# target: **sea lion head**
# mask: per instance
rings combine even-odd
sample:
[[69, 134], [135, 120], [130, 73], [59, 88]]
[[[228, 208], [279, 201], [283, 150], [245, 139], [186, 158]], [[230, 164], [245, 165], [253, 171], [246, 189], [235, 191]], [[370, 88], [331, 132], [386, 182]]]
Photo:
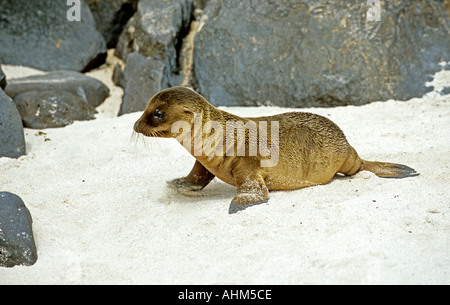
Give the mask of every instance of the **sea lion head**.
[[210, 104], [203, 97], [191, 89], [184, 87], [172, 87], [155, 94], [148, 103], [142, 115], [134, 125], [134, 131], [149, 137], [176, 137], [177, 133], [172, 133], [172, 125], [177, 122], [186, 122], [192, 127], [195, 113], [203, 113], [205, 109], [205, 103]]

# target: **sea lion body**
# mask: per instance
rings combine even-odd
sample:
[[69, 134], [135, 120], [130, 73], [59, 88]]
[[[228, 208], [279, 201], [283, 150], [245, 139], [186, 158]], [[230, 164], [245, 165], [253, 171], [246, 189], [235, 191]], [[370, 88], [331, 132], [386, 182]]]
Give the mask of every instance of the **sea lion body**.
[[267, 167], [262, 169], [266, 176], [266, 184], [270, 190], [277, 190], [296, 189], [307, 186], [321, 184], [328, 182], [338, 172], [350, 175], [356, 173], [360, 168], [362, 163], [357, 161], [355, 166], [355, 160], [351, 160], [352, 164], [350, 166], [346, 164], [346, 160], [354, 158], [360, 160], [355, 151], [348, 143], [345, 136], [338, 126], [328, 119], [322, 116], [310, 113], [302, 112], [289, 112], [272, 116], [255, 118], [258, 121], [274, 121], [279, 122], [279, 131], [280, 139], [279, 144], [280, 156], [278, 164], [273, 167]]
[[[151, 137], [177, 138], [196, 159], [193, 169], [187, 177], [173, 180], [169, 183], [178, 189], [200, 190], [216, 177], [229, 184], [237, 187], [237, 194], [231, 203], [229, 212], [234, 213], [247, 207], [268, 201], [269, 190], [288, 190], [326, 183], [338, 173], [352, 175], [362, 170], [369, 170], [381, 177], [400, 178], [419, 175], [413, 169], [400, 164], [365, 161], [360, 158], [354, 148], [350, 145], [341, 129], [330, 120], [320, 115], [303, 112], [291, 112], [270, 116], [250, 118], [243, 118], [218, 109], [197, 93], [190, 89], [182, 87], [173, 87], [157, 93], [149, 102], [144, 112], [134, 126], [135, 131]], [[230, 123], [237, 122], [246, 127], [239, 138], [237, 129], [228, 128]], [[182, 129], [172, 128], [180, 122], [184, 124]], [[215, 122], [215, 128], [207, 128], [209, 122]], [[271, 156], [268, 151], [260, 148], [270, 148]], [[184, 135], [180, 136], [180, 129]]]

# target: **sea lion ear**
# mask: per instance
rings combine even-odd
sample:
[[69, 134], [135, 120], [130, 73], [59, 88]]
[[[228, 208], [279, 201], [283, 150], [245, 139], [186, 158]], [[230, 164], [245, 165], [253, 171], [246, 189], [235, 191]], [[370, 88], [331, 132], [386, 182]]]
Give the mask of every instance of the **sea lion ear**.
[[183, 111], [186, 113], [195, 113], [187, 107], [183, 107]]

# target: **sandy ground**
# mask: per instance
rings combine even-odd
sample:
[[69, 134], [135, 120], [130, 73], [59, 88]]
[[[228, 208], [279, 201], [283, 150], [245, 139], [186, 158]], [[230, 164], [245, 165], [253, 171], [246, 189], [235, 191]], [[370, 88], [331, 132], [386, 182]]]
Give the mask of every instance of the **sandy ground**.
[[[435, 91], [406, 102], [397, 101], [377, 102], [361, 107], [349, 107], [302, 109], [329, 117], [341, 127], [362, 158], [406, 164], [421, 173], [419, 177], [404, 179], [381, 179], [368, 172], [362, 172], [352, 177], [337, 177], [325, 185], [290, 191], [271, 192], [269, 202], [232, 215], [226, 212], [236, 189], [216, 179], [196, 197], [187, 197], [169, 192], [164, 181], [187, 175], [195, 160], [173, 139], [147, 139], [132, 136], [132, 127], [140, 112], [116, 118], [123, 91], [111, 83], [111, 66], [88, 74], [101, 80], [111, 88], [111, 95], [100, 108], [96, 120], [75, 123], [64, 128], [39, 130], [25, 129], [27, 155], [18, 159], [0, 158], [0, 190], [16, 193], [22, 198], [33, 216], [33, 228], [39, 256], [37, 263], [30, 267], [0, 268], [0, 284], [308, 284], [450, 284], [450, 95], [442, 96], [437, 92], [450, 84], [450, 70], [435, 74]], [[244, 108], [222, 108], [242, 116], [269, 115], [293, 110], [274, 107]], [[9, 79], [40, 72], [26, 68], [2, 66]]]

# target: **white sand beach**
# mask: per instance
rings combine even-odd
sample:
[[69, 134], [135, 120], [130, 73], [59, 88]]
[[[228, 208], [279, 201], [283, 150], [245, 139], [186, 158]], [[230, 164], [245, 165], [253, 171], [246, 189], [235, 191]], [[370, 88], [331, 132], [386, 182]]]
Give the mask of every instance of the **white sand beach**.
[[[236, 189], [216, 179], [195, 197], [188, 197], [170, 192], [165, 182], [188, 174], [195, 160], [175, 139], [149, 139], [133, 136], [132, 127], [141, 112], [116, 117], [121, 101], [122, 90], [111, 83], [111, 66], [88, 73], [110, 87], [111, 95], [98, 109], [96, 120], [77, 122], [64, 128], [39, 130], [25, 129], [27, 154], [18, 159], [0, 158], [0, 190], [15, 193], [21, 197], [32, 214], [34, 235], [38, 252], [38, 259], [35, 265], [28, 267], [0, 268], [0, 284], [450, 284], [450, 94], [440, 95], [441, 88], [450, 86], [450, 71], [438, 72], [432, 84], [435, 90], [422, 97], [404, 101], [375, 102], [364, 106], [354, 107], [293, 109], [273, 107], [221, 108], [242, 116], [270, 115], [294, 110], [318, 113], [331, 119], [341, 127], [351, 144], [363, 159], [401, 163], [416, 169], [421, 176], [404, 179], [382, 179], [369, 172], [361, 172], [352, 177], [337, 177], [327, 184], [293, 191], [270, 192], [270, 201], [229, 216], [228, 207]], [[3, 70], [9, 79], [39, 72], [30, 69], [4, 65]]]

